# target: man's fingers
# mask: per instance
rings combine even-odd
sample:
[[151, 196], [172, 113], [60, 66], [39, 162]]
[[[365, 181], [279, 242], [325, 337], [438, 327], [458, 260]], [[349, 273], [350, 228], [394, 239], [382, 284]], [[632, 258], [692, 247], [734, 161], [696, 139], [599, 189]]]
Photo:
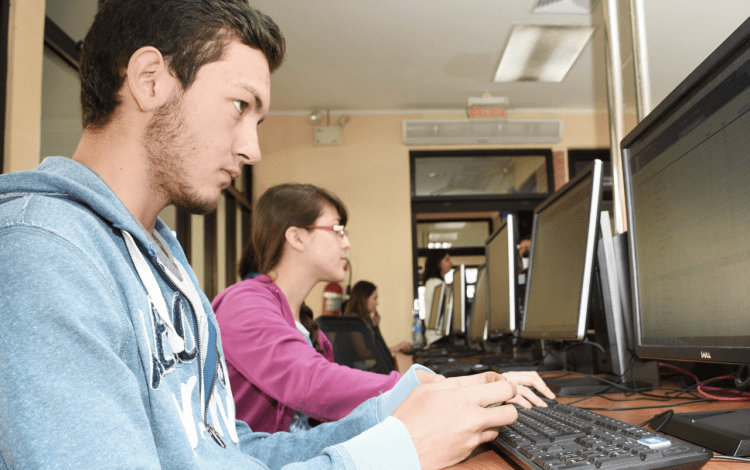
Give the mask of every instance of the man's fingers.
[[502, 374], [506, 379], [519, 385], [524, 385], [528, 387], [533, 387], [541, 394], [550, 399], [555, 399], [556, 397], [554, 393], [549, 388], [536, 371], [520, 371], [518, 372], [510, 372]]
[[431, 384], [436, 382], [445, 381], [446, 379], [444, 376], [427, 371], [419, 369], [415, 371], [418, 381], [422, 384]]
[[507, 381], [500, 381], [496, 382], [480, 384], [466, 387], [467, 394], [480, 406], [485, 407], [501, 402], [505, 402], [509, 401], [515, 397], [517, 393], [517, 388], [515, 384]]
[[484, 443], [492, 441], [498, 437], [499, 433], [499, 428], [491, 428], [484, 431], [480, 434], [480, 439], [482, 443]]
[[484, 432], [495, 430], [495, 436], [498, 427], [515, 422], [518, 416], [515, 406], [509, 404], [492, 408], [487, 408], [482, 410], [483, 416], [483, 424]]
[[532, 404], [534, 406], [547, 407], [547, 405], [538, 395], [528, 388], [522, 385], [517, 385], [517, 394], [515, 403], [519, 404], [525, 408], [531, 408]]
[[455, 378], [461, 386], [466, 386], [484, 384], [503, 381], [507, 381], [506, 377], [501, 374], [494, 372], [483, 372], [485, 373], [476, 374], [465, 376]]

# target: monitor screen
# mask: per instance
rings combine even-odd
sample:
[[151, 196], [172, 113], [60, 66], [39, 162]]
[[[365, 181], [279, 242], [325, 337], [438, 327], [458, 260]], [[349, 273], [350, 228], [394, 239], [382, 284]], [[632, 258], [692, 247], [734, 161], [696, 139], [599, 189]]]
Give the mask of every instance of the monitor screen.
[[448, 290], [450, 294], [448, 298], [448, 315], [445, 327], [445, 336], [462, 334], [466, 331], [465, 320], [466, 291], [465, 282], [466, 278], [465, 273], [465, 265], [462, 264], [452, 270], [452, 282]]
[[470, 322], [468, 334], [468, 339], [475, 343], [481, 343], [487, 339], [488, 300], [487, 289], [487, 271], [486, 267], [480, 267], [478, 271], [476, 286], [471, 307], [471, 313], [469, 316]]
[[517, 299], [518, 265], [516, 226], [514, 214], [509, 214], [497, 230], [487, 239], [485, 248], [487, 261], [488, 292], [487, 293], [489, 309], [488, 334], [491, 337], [501, 334], [509, 334], [515, 332], [518, 303]]
[[636, 355], [647, 358], [749, 364], [750, 360], [750, 277], [750, 89], [750, 23], [749, 19], [720, 46], [623, 140], [622, 147], [630, 252], [631, 284], [636, 334]]
[[588, 307], [598, 231], [602, 186], [602, 162], [596, 159], [592, 164], [552, 195], [535, 209], [532, 230], [532, 244], [526, 289], [525, 307], [521, 337], [532, 339], [583, 340], [586, 333]]
[[444, 297], [443, 294], [445, 283], [443, 282], [435, 286], [432, 298], [432, 303], [430, 307], [430, 313], [426, 327], [429, 330], [435, 330], [440, 323], [442, 314]]

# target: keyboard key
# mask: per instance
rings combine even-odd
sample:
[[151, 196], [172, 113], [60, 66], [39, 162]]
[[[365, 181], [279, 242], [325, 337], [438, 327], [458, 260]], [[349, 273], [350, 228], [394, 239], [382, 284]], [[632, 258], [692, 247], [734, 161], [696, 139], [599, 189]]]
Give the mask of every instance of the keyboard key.
[[546, 463], [560, 463], [559, 459], [558, 459], [553, 456], [545, 455], [546, 456], [542, 456], [536, 457], [533, 461], [534, 463], [544, 468]]
[[563, 433], [555, 435], [550, 435], [550, 441], [555, 442], [574, 441], [576, 439], [587, 435], [583, 432], [566, 432], [568, 433]]

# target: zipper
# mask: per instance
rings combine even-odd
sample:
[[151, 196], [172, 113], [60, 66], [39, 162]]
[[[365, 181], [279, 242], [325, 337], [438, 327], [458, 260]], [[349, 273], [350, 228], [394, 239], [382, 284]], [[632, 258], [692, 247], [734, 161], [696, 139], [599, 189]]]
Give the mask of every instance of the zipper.
[[[197, 340], [197, 350], [199, 361], [200, 394], [203, 394], [204, 370], [205, 359], [201, 353], [201, 349], [202, 340], [199, 322], [196, 315], [196, 309], [194, 304], [188, 295], [182, 290], [169, 272], [157, 260], [156, 264], [161, 272], [169, 279], [175, 289], [183, 295], [190, 305], [195, 319], [196, 326], [195, 328]], [[223, 448], [227, 447], [213, 426], [207, 422], [208, 412], [208, 404], [210, 401], [215, 384], [218, 371], [218, 365], [219, 355], [217, 350], [217, 366], [214, 370], [214, 375], [212, 378], [208, 396], [205, 401], [203, 416], [203, 424], [216, 443]], [[189, 276], [185, 282], [190, 282]], [[209, 321], [207, 317], [205, 321]]]
[[[206, 406], [204, 412], [203, 421], [204, 419], [204, 424], [209, 433], [213, 438], [222, 448], [226, 448], [226, 445], [221, 438], [216, 430], [207, 421], [208, 410], [208, 406]], [[213, 391], [218, 373], [218, 364], [214, 371], [214, 373], [209, 390], [209, 395], [206, 403], [209, 403], [212, 396]], [[217, 363], [218, 361], [218, 352], [217, 350]]]

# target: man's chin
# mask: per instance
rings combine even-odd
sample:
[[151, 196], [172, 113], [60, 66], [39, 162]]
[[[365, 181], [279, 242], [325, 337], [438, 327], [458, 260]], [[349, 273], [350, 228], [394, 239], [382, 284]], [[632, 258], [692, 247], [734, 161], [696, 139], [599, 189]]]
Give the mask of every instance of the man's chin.
[[212, 200], [193, 198], [195, 199], [187, 199], [173, 202], [175, 206], [193, 215], [206, 215], [215, 211], [218, 205], [219, 200]]

